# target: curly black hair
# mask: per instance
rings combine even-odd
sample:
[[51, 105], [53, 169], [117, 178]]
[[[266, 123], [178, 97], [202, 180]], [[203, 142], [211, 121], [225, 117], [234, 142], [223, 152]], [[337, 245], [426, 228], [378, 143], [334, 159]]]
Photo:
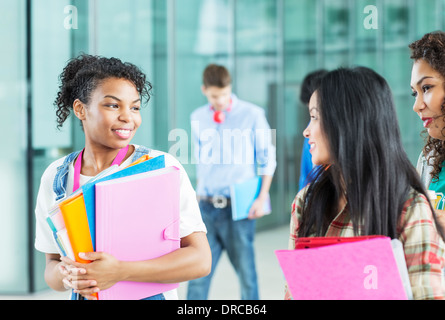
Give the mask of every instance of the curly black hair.
[[54, 104], [56, 108], [57, 124], [59, 130], [70, 114], [75, 100], [78, 99], [83, 103], [88, 104], [92, 93], [103, 80], [110, 78], [116, 78], [130, 80], [135, 86], [142, 99], [148, 102], [150, 99], [150, 93], [152, 86], [143, 72], [136, 66], [127, 62], [123, 62], [117, 58], [108, 58], [86, 54], [82, 54], [77, 57], [69, 61], [59, 78], [60, 82], [59, 90]]
[[[434, 32], [425, 34], [421, 39], [414, 42], [409, 45], [411, 52], [411, 57], [414, 61], [421, 60], [425, 61], [445, 79], [445, 32], [441, 31]], [[422, 133], [427, 136], [425, 145], [423, 151], [424, 155], [433, 168], [431, 175], [433, 179], [437, 179], [445, 161], [445, 141], [443, 140], [433, 138], [427, 134], [426, 130]], [[445, 99], [441, 108], [445, 120]], [[445, 128], [442, 128], [442, 132], [445, 134]], [[444, 83], [444, 89], [445, 87], [445, 81]]]

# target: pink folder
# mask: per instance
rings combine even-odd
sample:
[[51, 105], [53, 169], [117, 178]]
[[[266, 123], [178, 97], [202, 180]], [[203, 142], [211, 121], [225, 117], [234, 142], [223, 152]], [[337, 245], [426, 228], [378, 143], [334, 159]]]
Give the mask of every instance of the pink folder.
[[377, 238], [369, 240], [339, 244], [309, 249], [287, 250], [277, 250], [276, 254], [288, 285], [290, 291], [294, 300], [406, 300], [407, 297], [392, 249], [390, 238]]
[[[179, 228], [179, 169], [175, 167], [170, 167], [161, 169], [107, 181], [96, 184], [96, 251], [108, 253], [123, 261], [141, 261], [156, 258], [169, 253], [178, 249], [180, 245]], [[142, 283], [121, 281], [110, 288], [99, 293], [99, 300], [136, 300], [148, 297], [177, 288], [179, 284]]]

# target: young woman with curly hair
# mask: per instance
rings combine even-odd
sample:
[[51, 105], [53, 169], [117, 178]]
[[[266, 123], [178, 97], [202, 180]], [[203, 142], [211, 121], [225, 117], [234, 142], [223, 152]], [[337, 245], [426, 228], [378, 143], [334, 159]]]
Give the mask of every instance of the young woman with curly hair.
[[[142, 121], [140, 111], [142, 100], [149, 101], [151, 85], [144, 74], [134, 65], [115, 58], [107, 58], [88, 55], [81, 55], [68, 63], [60, 77], [61, 82], [60, 89], [55, 102], [58, 127], [61, 127], [72, 112], [80, 120], [85, 134], [85, 148], [53, 162], [43, 174], [36, 204], [36, 232], [35, 247], [46, 255], [45, 279], [50, 288], [59, 291], [70, 289], [88, 299], [95, 299], [94, 293], [108, 288], [121, 281], [175, 283], [205, 276], [209, 273], [211, 264], [211, 255], [195, 193], [186, 172], [179, 162], [169, 154], [130, 143]], [[166, 167], [174, 166], [180, 169], [180, 229], [181, 245], [180, 249], [158, 258], [145, 261], [131, 262], [120, 261], [105, 252], [96, 252], [84, 253], [81, 257], [92, 262], [88, 264], [80, 264], [60, 255], [46, 220], [49, 210], [61, 199], [70, 194], [117, 161], [120, 167], [124, 168], [145, 154], [154, 157], [164, 154]], [[177, 299], [177, 293], [175, 289], [146, 299]]]
[[426, 34], [420, 40], [416, 41], [409, 45], [411, 52], [411, 57], [414, 61], [411, 80], [411, 86], [415, 100], [413, 110], [419, 115], [428, 134], [424, 148], [419, 157], [417, 168], [425, 187], [436, 194], [436, 204], [435, 208], [441, 224], [445, 226], [445, 171], [443, 170], [445, 159], [445, 33], [440, 31]]

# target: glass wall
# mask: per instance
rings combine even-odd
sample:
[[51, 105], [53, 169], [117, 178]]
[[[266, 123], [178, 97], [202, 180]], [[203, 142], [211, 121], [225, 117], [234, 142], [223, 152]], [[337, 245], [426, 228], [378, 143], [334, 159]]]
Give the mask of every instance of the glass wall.
[[[272, 129], [277, 130], [272, 136], [275, 140], [277, 151], [277, 168], [283, 168], [283, 150], [281, 141], [277, 144], [281, 131], [278, 131], [279, 125], [282, 121], [282, 102], [280, 101], [282, 89], [280, 82], [282, 73], [281, 64], [281, 57], [282, 29], [278, 20], [282, 2], [274, 0], [257, 1], [253, 0], [235, 1], [235, 55], [234, 59], [235, 69], [234, 73], [235, 83], [235, 91], [239, 98], [249, 101], [265, 109], [267, 118]], [[282, 218], [286, 208], [282, 206], [284, 202], [284, 183], [274, 183], [271, 187], [270, 193], [274, 214], [266, 216], [258, 221], [258, 227], [262, 228], [266, 226], [276, 225]], [[273, 181], [283, 181], [282, 170], [277, 169]]]
[[188, 1], [177, 0], [170, 2], [169, 13], [175, 18], [169, 22], [169, 75], [168, 84], [170, 101], [169, 106], [171, 110], [169, 114], [170, 136], [169, 147], [176, 151], [175, 145], [183, 147], [173, 154], [180, 159], [188, 172], [191, 180], [195, 181], [195, 161], [192, 161], [193, 149], [190, 132], [190, 115], [194, 110], [208, 102], [201, 93], [202, 73], [207, 64], [214, 63], [225, 65], [233, 74], [234, 68], [230, 64], [233, 59], [233, 35], [231, 31], [233, 27], [233, 0], [192, 0]]
[[[56, 117], [54, 103], [58, 90], [58, 78], [66, 63], [71, 57], [71, 32], [70, 25], [71, 21], [69, 12], [65, 13], [65, 8], [69, 8], [70, 0], [45, 0], [44, 2], [34, 1], [29, 1], [31, 29], [30, 35], [31, 49], [30, 54], [31, 82], [32, 93], [31, 98], [31, 112], [30, 116], [31, 126], [27, 129], [32, 132], [33, 178], [32, 186], [33, 200], [35, 202], [40, 183], [40, 178], [43, 172], [49, 164], [67, 153], [72, 149], [73, 139], [73, 129], [71, 121], [67, 121], [61, 129], [57, 129]], [[35, 267], [32, 273], [35, 280], [33, 284], [35, 291], [46, 287], [43, 277], [45, 258], [42, 253], [34, 251], [34, 263]], [[32, 208], [36, 207], [34, 202]]]
[[[299, 1], [285, 0], [283, 12], [283, 60], [283, 77], [284, 81], [283, 90], [283, 117], [284, 121], [280, 123], [276, 133], [280, 138], [278, 146], [281, 142], [281, 162], [282, 166], [277, 168], [277, 173], [283, 177], [284, 199], [283, 203], [287, 204], [292, 203], [298, 190], [298, 182], [299, 178], [301, 153], [303, 142], [302, 132], [309, 122], [309, 115], [306, 107], [299, 100], [301, 84], [307, 74], [321, 67], [322, 52], [320, 44], [323, 38], [319, 36], [321, 32], [321, 26], [318, 20], [320, 5], [315, 1]], [[287, 212], [285, 207], [282, 212]]]
[[3, 258], [0, 269], [0, 292], [17, 293], [27, 292], [29, 288], [29, 232], [33, 229], [29, 227], [28, 205], [27, 176], [28, 172], [27, 153], [27, 83], [26, 56], [27, 49], [26, 36], [26, 2], [21, 0], [14, 1], [0, 0], [0, 12], [9, 12], [2, 17], [2, 25], [7, 27], [0, 28], [0, 41], [3, 47], [0, 51], [1, 62], [0, 85], [0, 104], [3, 116], [2, 126], [4, 131], [4, 136], [1, 144], [2, 148], [0, 160], [1, 168], [0, 201], [1, 205], [0, 214], [1, 219], [0, 228], [0, 254]]
[[411, 62], [407, 45], [427, 32], [443, 28], [445, 0], [193, 0], [20, 0], [12, 1], [0, 0], [0, 8], [7, 26], [0, 31], [1, 49], [0, 99], [7, 120], [4, 124], [7, 133], [1, 159], [3, 165], [1, 201], [3, 205], [0, 242], [10, 244], [1, 248], [2, 255], [9, 258], [0, 266], [0, 293], [18, 293], [41, 290], [46, 287], [43, 279], [44, 255], [34, 250], [34, 206], [41, 175], [49, 163], [69, 152], [83, 147], [85, 138], [78, 122], [71, 117], [59, 132], [56, 128], [56, 118], [53, 103], [58, 87], [58, 77], [68, 59], [82, 52], [120, 58], [138, 65], [145, 71], [153, 85], [152, 99], [142, 112], [143, 123], [133, 142], [173, 153], [183, 164], [194, 184], [195, 179], [189, 117], [191, 112], [207, 102], [200, 91], [203, 68], [210, 63], [224, 64], [232, 72], [234, 91], [240, 98], [254, 103], [265, 109], [271, 128], [276, 129], [277, 169], [271, 189], [273, 214], [259, 221], [258, 228], [262, 229], [288, 223], [291, 203], [297, 193], [303, 132], [309, 120], [307, 109], [299, 101], [302, 80], [309, 72], [322, 68], [330, 70], [342, 66], [363, 65], [374, 69], [386, 77], [394, 92], [405, 148], [414, 164], [422, 146], [422, 125], [413, 112], [409, 86]]

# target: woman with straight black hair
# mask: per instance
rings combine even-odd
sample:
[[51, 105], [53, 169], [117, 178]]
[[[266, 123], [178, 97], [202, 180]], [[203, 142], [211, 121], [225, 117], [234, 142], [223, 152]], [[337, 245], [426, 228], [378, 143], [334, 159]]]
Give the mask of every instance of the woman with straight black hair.
[[361, 67], [350, 69], [342, 68], [328, 73], [312, 97], [309, 106], [311, 121], [303, 134], [309, 141], [314, 164], [320, 166], [315, 173], [315, 181], [299, 192], [292, 205], [291, 231], [289, 248], [294, 250], [296, 237], [347, 237], [363, 235], [382, 235], [401, 240], [403, 245], [414, 299], [444, 299], [441, 271], [444, 265], [444, 254], [445, 244], [442, 230], [438, 224], [425, 190], [414, 167], [410, 162], [403, 148], [394, 104], [391, 91], [385, 79], [370, 69]]

